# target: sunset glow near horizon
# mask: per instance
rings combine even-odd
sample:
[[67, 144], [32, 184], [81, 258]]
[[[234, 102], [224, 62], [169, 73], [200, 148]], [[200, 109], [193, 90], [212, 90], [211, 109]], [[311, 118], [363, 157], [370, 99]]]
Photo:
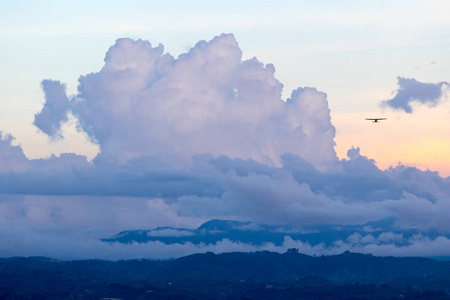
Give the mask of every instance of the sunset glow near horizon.
[[[443, 240], [429, 240], [415, 236], [409, 248], [377, 241], [371, 244], [342, 241], [345, 249], [404, 255], [419, 252], [431, 243], [428, 254], [450, 254], [449, 222], [447, 216], [450, 206], [450, 55], [450, 1], [282, 1], [207, 2], [201, 1], [98, 1], [19, 1], [0, 3], [0, 134], [0, 224], [5, 230], [0, 256], [17, 254], [14, 249], [24, 246], [21, 254], [48, 255], [73, 258], [82, 257], [102, 257], [103, 249], [112, 258], [120, 258], [127, 250], [98, 247], [100, 238], [131, 228], [150, 228], [162, 225], [195, 227], [210, 219], [231, 219], [274, 224], [285, 223], [299, 226], [329, 224], [359, 224], [394, 216], [400, 228], [416, 228], [421, 233], [433, 229], [442, 234]], [[21, 236], [31, 236], [36, 243], [48, 239], [57, 247], [30, 248]], [[173, 257], [194, 251], [183, 249], [173, 249]], [[140, 248], [126, 257], [137, 257], [149, 249]], [[378, 124], [364, 119], [386, 117]], [[332, 253], [334, 249], [314, 249], [318, 253]], [[84, 244], [85, 234], [93, 239]], [[68, 233], [77, 237], [66, 240]]]
[[[370, 113], [343, 113], [335, 116], [332, 120], [337, 129], [336, 142], [336, 150], [339, 158], [346, 158], [347, 151], [351, 146], [360, 147], [363, 154], [375, 160], [378, 166], [383, 169], [402, 164], [416, 167], [423, 170], [437, 171], [442, 176], [450, 176], [450, 137], [449, 115], [450, 107], [449, 103], [442, 103], [439, 108], [431, 107], [415, 107], [416, 113], [412, 114], [402, 114], [386, 110], [379, 114], [388, 119], [378, 124], [363, 120]], [[360, 123], [356, 129], [355, 120]]]

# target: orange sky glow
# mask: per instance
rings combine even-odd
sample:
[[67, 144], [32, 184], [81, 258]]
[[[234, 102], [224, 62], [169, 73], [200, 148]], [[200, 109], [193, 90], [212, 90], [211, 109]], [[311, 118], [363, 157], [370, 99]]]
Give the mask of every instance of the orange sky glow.
[[[337, 129], [335, 150], [340, 158], [346, 158], [347, 151], [353, 146], [361, 148], [361, 154], [375, 160], [378, 167], [385, 169], [391, 166], [395, 166], [399, 163], [416, 167], [423, 170], [438, 171], [440, 175], [445, 177], [450, 176], [450, 129], [448, 125], [450, 121], [450, 105], [447, 101], [435, 107], [415, 106], [412, 114], [387, 110], [382, 113], [365, 112], [332, 114], [333, 123]], [[388, 117], [386, 121], [376, 124], [365, 120], [365, 117], [381, 116]]]

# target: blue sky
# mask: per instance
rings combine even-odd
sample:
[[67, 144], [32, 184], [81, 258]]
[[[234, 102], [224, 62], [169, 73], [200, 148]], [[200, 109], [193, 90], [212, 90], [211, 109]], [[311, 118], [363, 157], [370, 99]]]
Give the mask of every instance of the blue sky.
[[[290, 223], [298, 225], [337, 224], [360, 224], [386, 217], [397, 217], [399, 228], [414, 227], [426, 234], [430, 230], [448, 234], [447, 218], [450, 165], [450, 103], [447, 99], [450, 76], [450, 2], [440, 1], [127, 1], [13, 1], [0, 3], [0, 129], [2, 136], [0, 143], [0, 223], [1, 255], [13, 255], [18, 246], [27, 254], [63, 256], [76, 243], [88, 258], [98, 246], [98, 239], [124, 229], [151, 228], [157, 225], [194, 227], [212, 218], [232, 219], [265, 223]], [[49, 240], [64, 247], [33, 249], [22, 236], [37, 242]], [[443, 236], [437, 244], [422, 237], [417, 245], [434, 243], [439, 254], [445, 253], [449, 240]], [[363, 119], [382, 116], [389, 119], [375, 125]], [[79, 243], [90, 238], [92, 250]], [[120, 258], [121, 248], [112, 252]], [[72, 252], [66, 257], [78, 257]]]
[[[92, 158], [97, 151], [95, 147], [82, 146], [84, 138], [71, 131], [65, 141], [48, 143], [45, 137], [38, 134], [32, 124], [33, 115], [42, 108], [43, 98], [39, 83], [44, 79], [56, 79], [67, 84], [69, 93], [76, 93], [78, 76], [97, 71], [101, 68], [105, 53], [118, 37], [149, 40], [153, 45], [163, 44], [166, 52], [176, 56], [185, 52], [200, 40], [207, 40], [224, 32], [234, 34], [243, 52], [243, 58], [257, 57], [261, 62], [275, 64], [276, 78], [284, 84], [283, 95], [285, 100], [296, 87], [314, 87], [327, 94], [334, 124], [337, 130], [337, 153], [342, 158], [351, 146], [360, 146], [363, 152], [372, 157], [384, 168], [400, 161], [425, 168], [419, 161], [414, 161], [407, 148], [397, 151], [402, 145], [395, 145], [395, 155], [390, 155], [382, 148], [366, 142], [363, 138], [365, 128], [355, 134], [351, 131], [363, 117], [381, 115], [380, 102], [391, 98], [397, 87], [396, 77], [414, 78], [421, 82], [435, 82], [448, 81], [449, 75], [450, 22], [446, 16], [448, 3], [440, 1], [284, 1], [280, 3], [271, 1], [210, 1], [206, 3], [202, 1], [130, 1], [125, 4], [118, 1], [39, 1], [15, 1], [1, 3], [0, 19], [2, 55], [0, 59], [1, 99], [0, 128], [16, 137], [16, 143], [21, 143], [26, 154], [32, 158], [48, 156], [73, 149]], [[450, 161], [442, 168], [435, 162], [427, 161], [424, 165], [450, 175]], [[416, 133], [421, 130], [413, 128], [407, 133], [411, 139], [419, 139]], [[412, 121], [395, 122], [395, 129], [405, 124], [410, 128]], [[403, 113], [390, 114], [389, 118], [404, 119]], [[435, 132], [448, 132], [443, 127], [430, 128]], [[388, 144], [385, 138], [380, 144]], [[432, 140], [440, 140], [439, 135]]]

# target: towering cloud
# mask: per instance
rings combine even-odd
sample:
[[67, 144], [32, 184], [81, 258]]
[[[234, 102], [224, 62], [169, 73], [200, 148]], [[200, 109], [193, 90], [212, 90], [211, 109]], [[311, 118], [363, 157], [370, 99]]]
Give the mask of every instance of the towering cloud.
[[[209, 42], [201, 41], [187, 53], [176, 59], [168, 54], [164, 54], [162, 46], [153, 47], [149, 42], [140, 40], [119, 39], [106, 55], [105, 65], [100, 72], [82, 76], [79, 80], [78, 94], [70, 104], [70, 110], [79, 120], [83, 129], [101, 146], [101, 157], [121, 163], [144, 155], [168, 158], [175, 165], [188, 161], [193, 155], [206, 153], [246, 159], [250, 158], [273, 165], [279, 165], [281, 155], [285, 152], [297, 153], [318, 167], [326, 168], [337, 161], [333, 146], [335, 130], [330, 121], [330, 114], [325, 94], [311, 88], [299, 89], [293, 92], [291, 99], [285, 102], [281, 99], [282, 84], [274, 77], [275, 68], [271, 65], [264, 65], [255, 58], [242, 62], [242, 54], [233, 35], [223, 34]], [[68, 102], [66, 97], [52, 94], [59, 84], [58, 92], [64, 88], [59, 82], [43, 81], [47, 101], [41, 114], [37, 115], [35, 123], [45, 132], [54, 137]], [[49, 83], [53, 85], [53, 89], [48, 88]]]
[[450, 86], [448, 82], [430, 83], [422, 83], [412, 78], [397, 77], [399, 87], [394, 98], [382, 102], [381, 106], [389, 107], [396, 110], [402, 110], [408, 113], [412, 113], [412, 108], [411, 104], [416, 102], [422, 104], [426, 104], [432, 107], [438, 104], [445, 94], [443, 88]]

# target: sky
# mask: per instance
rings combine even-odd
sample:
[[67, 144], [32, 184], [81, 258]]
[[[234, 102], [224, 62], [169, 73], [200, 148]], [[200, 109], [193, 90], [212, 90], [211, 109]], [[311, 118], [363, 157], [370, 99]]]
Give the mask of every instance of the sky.
[[[397, 218], [399, 228], [419, 228], [424, 234], [431, 230], [447, 234], [450, 187], [450, 104], [448, 100], [450, 76], [450, 21], [447, 16], [450, 4], [443, 1], [212, 1], [127, 1], [79, 1], [75, 3], [56, 1], [12, 1], [0, 3], [0, 128], [2, 135], [0, 146], [1, 239], [0, 256], [27, 255], [33, 254], [64, 257], [96, 257], [109, 252], [113, 258], [130, 257], [158, 250], [118, 248], [99, 251], [98, 239], [125, 229], [179, 226], [193, 228], [212, 218], [232, 219], [265, 223], [286, 223], [298, 225], [337, 224], [357, 224], [393, 216]], [[448, 241], [443, 235], [439, 240], [416, 237], [412, 243], [415, 253], [426, 255], [421, 245], [431, 243], [438, 254], [444, 254]], [[398, 250], [393, 244], [388, 253], [410, 254], [411, 248]], [[375, 124], [364, 119], [385, 116], [386, 121]], [[180, 244], [184, 250], [165, 250], [186, 254], [193, 249]]]

